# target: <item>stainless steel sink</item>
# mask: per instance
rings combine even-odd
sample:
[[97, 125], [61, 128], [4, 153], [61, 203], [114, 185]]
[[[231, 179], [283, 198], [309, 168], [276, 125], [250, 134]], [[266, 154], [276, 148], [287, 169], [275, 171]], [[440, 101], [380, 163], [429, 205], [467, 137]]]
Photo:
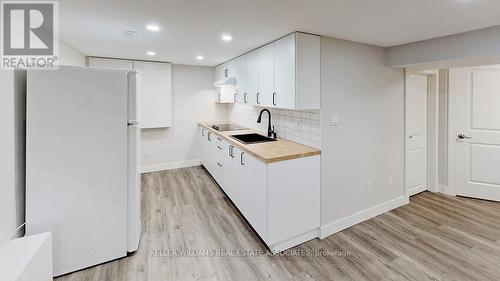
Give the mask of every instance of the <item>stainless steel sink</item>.
[[259, 143], [276, 141], [276, 139], [270, 138], [259, 134], [253, 133], [249, 134], [233, 135], [229, 136], [245, 144], [250, 144]]

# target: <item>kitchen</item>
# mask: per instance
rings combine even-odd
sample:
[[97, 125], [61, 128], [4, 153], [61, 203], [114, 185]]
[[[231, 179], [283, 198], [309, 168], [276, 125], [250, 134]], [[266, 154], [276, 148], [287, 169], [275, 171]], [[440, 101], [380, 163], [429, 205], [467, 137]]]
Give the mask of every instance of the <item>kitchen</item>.
[[[455, 131], [442, 125], [445, 105], [453, 112], [453, 103], [432, 103], [441, 98], [455, 99], [455, 67], [468, 66], [477, 78], [477, 67], [497, 64], [492, 36], [497, 29], [494, 15], [488, 23], [462, 27], [459, 17], [449, 16], [455, 28], [418, 35], [425, 28], [413, 21], [412, 39], [407, 39], [408, 27], [388, 36], [383, 27], [396, 22], [379, 11], [377, 19], [385, 24], [372, 26], [369, 32], [342, 27], [350, 15], [360, 19], [369, 14], [360, 4], [337, 1], [350, 9], [334, 11], [338, 18], [332, 19], [326, 11], [336, 4], [317, 4], [305, 11], [297, 0], [289, 5], [311, 21], [295, 22], [274, 1], [259, 17], [268, 30], [244, 16], [242, 21], [224, 17], [223, 26], [206, 18], [218, 14], [217, 6], [191, 3], [150, 1], [146, 3], [103, 1], [72, 1], [59, 2], [59, 65], [57, 70], [2, 71], [3, 93], [18, 92], [27, 94], [27, 108], [21, 94], [18, 100], [2, 100], [4, 120], [19, 120], [5, 134], [5, 177], [17, 187], [6, 189], [1, 238], [27, 237], [10, 240], [0, 258], [0, 266], [27, 273], [30, 266], [17, 265], [12, 257], [24, 240], [36, 244], [33, 255], [41, 260], [53, 259], [53, 265], [34, 261], [39, 270], [51, 267], [48, 280], [175, 280], [350, 280], [411, 279], [421, 275], [450, 281], [462, 276], [487, 280], [496, 274], [495, 270], [479, 271], [495, 262], [488, 254], [479, 250], [473, 254], [483, 261], [469, 264], [458, 246], [445, 239], [479, 235], [464, 229], [478, 227], [492, 241], [500, 240], [491, 225], [497, 221], [498, 203], [455, 196], [462, 193], [453, 191], [451, 147], [456, 144]], [[410, 112], [408, 100], [410, 75], [426, 76], [425, 86], [414, 88], [427, 94], [426, 166], [414, 164], [407, 142]], [[490, 13], [479, 9], [477, 3], [449, 3], [435, 10], [450, 9], [490, 20]], [[463, 204], [484, 224], [478, 226], [468, 217], [465, 225], [453, 220], [453, 212], [464, 213]], [[407, 10], [385, 3], [386, 10], [406, 16], [422, 13], [423, 6]], [[490, 112], [480, 121], [494, 129], [494, 111], [481, 102], [482, 112]], [[450, 258], [422, 245], [433, 239], [442, 242], [435, 247], [461, 258]], [[256, 13], [265, 3], [235, 3], [238, 8]], [[481, 179], [495, 184], [496, 179], [487, 166], [482, 168]], [[426, 182], [415, 196], [409, 189], [418, 179]], [[435, 231], [426, 224], [424, 215], [444, 226]], [[432, 265], [420, 257], [419, 251], [437, 256]], [[485, 73], [479, 81], [491, 86], [495, 76]], [[468, 270], [448, 270], [443, 265], [469, 265]], [[496, 190], [472, 197], [494, 200]], [[135, 246], [126, 246], [135, 224]], [[120, 168], [120, 177], [103, 176], [114, 169]], [[491, 164], [497, 161], [494, 150], [491, 158], [477, 153]], [[131, 114], [131, 104], [139, 113], [138, 125]], [[315, 24], [315, 16], [329, 24], [323, 27]], [[448, 79], [449, 89], [433, 82]], [[138, 72], [138, 83], [125, 78]], [[486, 212], [493, 214], [490, 222], [482, 219]], [[436, 23], [440, 21], [438, 14], [427, 15]], [[128, 130], [127, 122], [138, 126], [136, 131]], [[467, 239], [467, 246], [475, 249], [476, 243]], [[141, 98], [129, 97], [133, 88]], [[95, 94], [81, 100], [91, 88]], [[123, 121], [114, 125], [113, 114]], [[53, 204], [68, 212], [65, 217]], [[469, 47], [461, 50], [453, 41]], [[69, 90], [76, 99], [66, 99]], [[19, 119], [26, 111], [26, 123]], [[450, 235], [446, 226], [458, 232]], [[111, 160], [109, 154], [123, 157]], [[500, 8], [492, 3], [490, 11]], [[483, 52], [473, 47], [481, 44]], [[27, 90], [21, 87], [25, 78]]]

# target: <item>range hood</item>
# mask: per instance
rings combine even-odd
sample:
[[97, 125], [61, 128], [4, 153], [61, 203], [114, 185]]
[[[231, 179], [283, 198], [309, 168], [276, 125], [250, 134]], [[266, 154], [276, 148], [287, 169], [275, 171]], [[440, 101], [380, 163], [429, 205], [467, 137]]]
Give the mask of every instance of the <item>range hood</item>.
[[215, 82], [213, 85], [215, 87], [232, 86], [237, 86], [237, 78], [235, 77], [227, 77], [223, 79]]

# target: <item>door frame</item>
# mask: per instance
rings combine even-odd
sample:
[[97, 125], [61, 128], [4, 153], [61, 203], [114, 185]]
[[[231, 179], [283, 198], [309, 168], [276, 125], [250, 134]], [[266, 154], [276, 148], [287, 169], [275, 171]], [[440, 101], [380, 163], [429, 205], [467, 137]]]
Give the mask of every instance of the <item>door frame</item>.
[[407, 120], [406, 116], [407, 96], [407, 79], [408, 75], [422, 75], [427, 77], [427, 149], [427, 190], [433, 192], [438, 192], [438, 155], [439, 117], [439, 71], [437, 70], [424, 71], [405, 69], [404, 74], [404, 138], [404, 193], [405, 203], [408, 204], [410, 196], [410, 191], [407, 185], [406, 177], [407, 173], [407, 140], [409, 136], [407, 134]]

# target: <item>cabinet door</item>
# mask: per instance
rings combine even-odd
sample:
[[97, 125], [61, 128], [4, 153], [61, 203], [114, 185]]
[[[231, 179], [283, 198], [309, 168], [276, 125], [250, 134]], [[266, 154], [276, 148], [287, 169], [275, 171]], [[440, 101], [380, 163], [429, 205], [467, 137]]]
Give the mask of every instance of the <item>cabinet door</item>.
[[222, 78], [234, 77], [235, 75], [235, 64], [234, 60], [232, 60], [227, 62], [223, 64], [222, 63], [223, 72], [223, 76]]
[[88, 66], [93, 67], [113, 68], [120, 69], [133, 69], [133, 61], [129, 60], [116, 59], [106, 58], [102, 58], [88, 57]]
[[246, 81], [245, 92], [239, 94], [238, 98], [242, 103], [252, 105], [256, 104], [256, 98], [258, 90], [259, 80], [259, 49], [251, 52], [246, 55]]
[[205, 146], [206, 144], [205, 151], [205, 161], [206, 163], [204, 165], [205, 167], [212, 176], [214, 175], [216, 171], [215, 167], [216, 163], [215, 158], [216, 158], [215, 141], [214, 142], [215, 135], [209, 131], [206, 133]]
[[294, 109], [296, 104], [296, 53], [295, 34], [292, 34], [275, 42], [274, 43], [274, 88], [275, 94], [274, 101], [274, 105], [280, 108], [285, 108]]
[[142, 117], [141, 124], [141, 128], [166, 128], [172, 126], [172, 104], [171, 63], [142, 62], [134, 61], [134, 68], [141, 72], [142, 85], [141, 112]]
[[241, 152], [239, 155], [240, 159], [240, 166], [242, 166], [243, 172], [242, 179], [243, 177], [241, 193], [242, 191], [241, 199], [242, 213], [263, 240], [267, 242], [268, 234], [268, 211], [267, 178], [267, 164], [258, 160], [245, 152]]
[[[234, 102], [238, 102], [238, 97], [241, 100], [245, 99], [244, 98], [244, 93], [246, 93], [247, 85], [248, 84], [246, 74], [246, 56], [244, 55], [235, 59], [235, 65], [234, 63], [235, 71], [235, 76], [237, 80], [237, 88], [235, 92], [235, 95], [233, 96]], [[239, 96], [237, 94], [241, 93]]]
[[259, 54], [258, 61], [258, 89], [255, 101], [257, 105], [268, 107], [273, 107], [274, 79], [274, 48], [273, 44], [270, 44], [258, 49]]
[[214, 172], [212, 175], [221, 188], [225, 191], [223, 167], [224, 160], [225, 154], [223, 153], [227, 150], [224, 148], [225, 144], [220, 136], [214, 135], [214, 147], [212, 148], [214, 152]]
[[207, 129], [204, 128], [200, 126], [199, 131], [199, 141], [200, 161], [202, 164], [202, 165], [206, 166], [206, 164], [207, 158], [206, 160], [207, 152], [207, 143], [206, 145], [207, 139]]
[[232, 152], [233, 158], [232, 157], [233, 167], [233, 184], [231, 193], [230, 198], [241, 213], [244, 213], [243, 207], [243, 195], [244, 197], [243, 191], [246, 179], [245, 174], [245, 166], [241, 164], [241, 156], [243, 152], [240, 148], [234, 147]]
[[222, 186], [227, 196], [232, 200], [234, 196], [233, 191], [233, 165], [235, 156], [234, 151], [234, 146], [224, 141], [223, 144], [223, 151], [222, 174], [223, 172]]

